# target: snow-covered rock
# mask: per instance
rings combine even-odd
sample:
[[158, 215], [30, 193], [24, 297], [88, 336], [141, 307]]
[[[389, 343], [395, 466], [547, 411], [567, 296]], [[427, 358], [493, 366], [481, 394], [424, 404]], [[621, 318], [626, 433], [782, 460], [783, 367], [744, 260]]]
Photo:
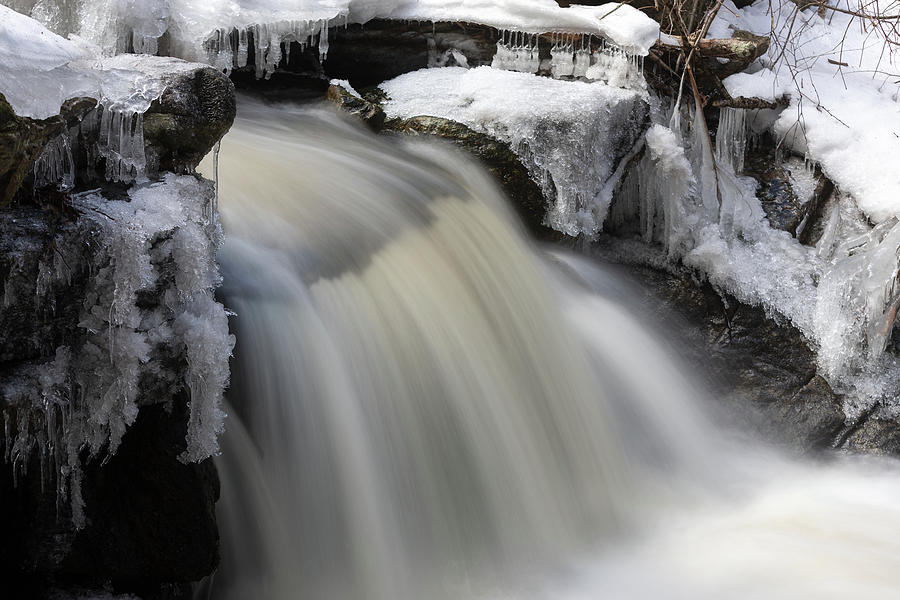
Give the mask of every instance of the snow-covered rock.
[[639, 91], [580, 81], [565, 81], [485, 67], [470, 69], [449, 67], [416, 71], [384, 83], [380, 86], [390, 98], [384, 105], [388, 116], [404, 118], [425, 115], [449, 119], [508, 143], [527, 167], [549, 201], [546, 219], [548, 226], [569, 235], [593, 235], [599, 231], [606, 217], [621, 160], [629, 154], [643, 133], [649, 111], [645, 94]]

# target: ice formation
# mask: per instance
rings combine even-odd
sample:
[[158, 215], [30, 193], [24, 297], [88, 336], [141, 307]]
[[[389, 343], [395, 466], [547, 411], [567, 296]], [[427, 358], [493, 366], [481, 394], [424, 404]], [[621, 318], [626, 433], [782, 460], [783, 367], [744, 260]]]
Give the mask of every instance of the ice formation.
[[[0, 90], [18, 115], [39, 119], [58, 114], [62, 103], [69, 98], [90, 97], [99, 100], [98, 108], [84, 119], [82, 130], [92, 129], [99, 134], [97, 158], [105, 159], [107, 180], [127, 182], [146, 179], [146, 159], [144, 147], [142, 115], [162, 93], [173, 74], [194, 70], [200, 65], [170, 58], [128, 55], [101, 58], [95, 49], [64, 40], [32, 20], [0, 5], [0, 17], [9, 17], [9, 21], [0, 24]], [[67, 186], [61, 169], [73, 169], [69, 145], [73, 142], [56, 139], [47, 147], [35, 167], [35, 182], [37, 186], [60, 182]], [[30, 52], [38, 53], [42, 57], [33, 63], [22, 62], [15, 49], [19, 43]]]
[[[57, 235], [55, 246], [41, 264], [33, 292], [42, 299], [65, 287], [76, 277], [87, 279], [77, 338], [56, 350], [55, 358], [0, 389], [4, 401], [5, 457], [21, 471], [34, 451], [39, 455], [44, 481], [55, 481], [59, 500], [70, 499], [73, 522], [78, 526], [85, 524], [80, 486], [83, 453], [94, 457], [114, 454], [128, 426], [137, 418], [139, 405], [171, 397], [180, 388], [190, 390], [190, 418], [183, 461], [197, 461], [217, 453], [217, 437], [223, 428], [222, 393], [228, 379], [228, 359], [234, 344], [224, 308], [213, 300], [213, 290], [219, 282], [213, 254], [222, 236], [217, 220], [208, 218], [207, 204], [213, 201], [212, 184], [195, 177], [168, 175], [161, 181], [131, 188], [128, 201], [108, 200], [96, 191], [75, 195], [72, 204], [83, 218]], [[186, 381], [178, 381], [170, 364], [187, 363]], [[13, 294], [30, 293], [26, 290], [12, 290]]]
[[640, 92], [580, 81], [565, 81], [485, 67], [470, 69], [448, 67], [439, 69], [423, 69], [381, 84], [390, 99], [384, 106], [388, 116], [405, 118], [428, 115], [452, 119], [508, 143], [526, 166], [550, 203], [546, 219], [548, 226], [570, 235], [595, 235], [603, 225], [617, 176], [617, 168], [621, 158], [629, 152], [641, 134], [647, 109], [645, 95]]
[[62, 134], [50, 141], [35, 162], [33, 167], [34, 187], [38, 188], [50, 185], [54, 185], [63, 190], [71, 189], [74, 185], [75, 173], [75, 164], [68, 135]]
[[549, 32], [564, 32], [590, 34], [604, 38], [630, 55], [645, 56], [658, 37], [659, 28], [656, 22], [630, 6], [612, 3], [596, 7], [578, 6], [562, 9], [553, 0], [451, 0], [308, 0], [302, 3], [291, 0], [136, 0], [61, 1], [42, 0], [34, 4], [12, 0], [2, 1], [28, 14], [61, 35], [75, 33], [97, 46], [108, 56], [130, 51], [154, 54], [159, 50], [159, 40], [168, 33], [168, 53], [193, 61], [205, 61], [224, 70], [246, 66], [252, 55], [258, 76], [267, 76], [283, 61], [289, 60], [290, 42], [317, 46], [322, 59], [328, 54], [328, 29], [350, 23], [364, 23], [373, 18], [426, 21], [460, 21], [487, 25], [523, 36]]
[[695, 118], [695, 110], [683, 109], [671, 121], [665, 108], [657, 107], [654, 124], [646, 134], [644, 152], [619, 185], [609, 218], [610, 227], [622, 230], [628, 222], [636, 224], [643, 241], [661, 244], [670, 259], [677, 259], [706, 276], [712, 284], [747, 304], [761, 306], [777, 318], [787, 319], [803, 333], [817, 353], [818, 368], [837, 391], [847, 393], [844, 410], [850, 420], [880, 403], [890, 404], [900, 379], [900, 360], [882, 353], [889, 339], [900, 302], [900, 226], [894, 218], [871, 228], [864, 217], [856, 214], [852, 198], [844, 194], [827, 217], [827, 227], [816, 247], [803, 246], [787, 232], [770, 227], [756, 195], [756, 181], [738, 174], [750, 128], [745, 111], [722, 111], [715, 150], [710, 145], [703, 122]]
[[738, 108], [726, 108], [720, 110], [719, 122], [716, 134], [716, 156], [719, 162], [727, 164], [734, 173], [742, 173], [744, 168], [744, 157], [748, 142], [748, 125], [746, 121], [746, 110]]
[[517, 31], [502, 31], [500, 39], [497, 44], [497, 49], [492, 61], [492, 68], [528, 73], [537, 73], [540, 67], [540, 62], [538, 44], [539, 38], [535, 35]]
[[[759, 1], [740, 10], [727, 1], [710, 29], [712, 37], [730, 37], [734, 29], [744, 29], [760, 35], [772, 35], [773, 41], [769, 50], [752, 68], [756, 72], [733, 75], [724, 82], [731, 95], [755, 96], [770, 100], [787, 95], [791, 105], [779, 114], [773, 130], [780, 140], [799, 155], [808, 155], [840, 189], [850, 194], [862, 210], [876, 223], [900, 216], [900, 175], [895, 168], [874, 168], [888, 157], [900, 156], [900, 107], [897, 82], [900, 77], [900, 57], [896, 49], [896, 40], [886, 40], [878, 29], [851, 15], [830, 11], [821, 17], [813, 6], [801, 11], [791, 3], [772, 5]], [[865, 10], [865, 2], [846, 0], [837, 4], [850, 11]]]
[[595, 41], [592, 35], [551, 34], [550, 73], [553, 78], [581, 78], [592, 81], [601, 81], [611, 86], [639, 90], [646, 90], [646, 82], [643, 75], [643, 56], [629, 53], [621, 47], [602, 38]]

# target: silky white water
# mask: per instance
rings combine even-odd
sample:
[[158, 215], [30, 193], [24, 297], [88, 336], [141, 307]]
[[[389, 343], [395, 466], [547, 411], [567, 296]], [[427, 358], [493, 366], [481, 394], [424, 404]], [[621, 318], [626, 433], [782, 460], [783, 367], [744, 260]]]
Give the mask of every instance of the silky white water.
[[207, 590], [212, 598], [333, 599], [616, 599], [895, 598], [900, 587], [900, 470], [894, 462], [840, 456], [822, 464], [796, 464], [747, 442], [729, 442], [702, 410], [702, 394], [655, 338], [659, 325], [634, 316], [628, 307], [637, 303], [614, 276], [574, 256], [540, 253], [527, 239], [485, 173], [443, 148], [375, 138], [330, 114], [286, 106], [264, 106], [242, 97], [236, 125], [222, 143], [219, 164], [222, 219], [229, 238], [221, 256], [226, 304], [237, 313], [231, 322], [237, 336], [229, 421], [220, 459], [222, 564]]

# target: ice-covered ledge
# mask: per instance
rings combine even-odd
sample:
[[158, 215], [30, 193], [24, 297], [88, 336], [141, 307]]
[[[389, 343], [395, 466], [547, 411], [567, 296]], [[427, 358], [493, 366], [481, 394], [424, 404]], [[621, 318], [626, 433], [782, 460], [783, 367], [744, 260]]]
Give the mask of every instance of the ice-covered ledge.
[[[97, 48], [61, 38], [29, 18], [0, 5], [0, 124], [0, 207], [19, 193], [30, 193], [34, 188], [49, 187], [67, 190], [94, 185], [105, 180], [127, 183], [146, 180], [161, 171], [191, 172], [229, 128], [235, 115], [233, 86], [227, 77], [209, 65], [146, 55], [123, 55], [102, 58]], [[31, 60], [21, 52], [34, 54]]]
[[[235, 113], [234, 88], [226, 76], [207, 65], [154, 56], [85, 57], [85, 52], [27, 19], [19, 29], [0, 26], [2, 69], [15, 75], [0, 82], [0, 184], [0, 313], [0, 536], [0, 576], [4, 581], [72, 579], [99, 586], [112, 579], [126, 586], [197, 580], [212, 571], [218, 558], [214, 506], [219, 491], [210, 457], [217, 453], [224, 415], [220, 407], [233, 343], [225, 308], [213, 298], [220, 280], [214, 255], [222, 237], [216, 214], [215, 185], [192, 173], [198, 162], [229, 129]], [[39, 57], [34, 62], [15, 54], [20, 47]]]

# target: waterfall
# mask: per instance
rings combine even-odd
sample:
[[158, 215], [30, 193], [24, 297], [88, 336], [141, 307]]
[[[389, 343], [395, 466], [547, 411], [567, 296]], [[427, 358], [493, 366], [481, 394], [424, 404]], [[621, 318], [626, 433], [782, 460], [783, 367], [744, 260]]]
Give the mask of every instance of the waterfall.
[[[222, 257], [225, 302], [236, 313], [232, 403], [220, 461], [222, 564], [210, 585], [212, 598], [430, 599], [457, 598], [667, 598], [844, 597], [862, 580], [873, 599], [897, 590], [900, 512], [894, 500], [900, 491], [896, 468], [884, 465], [821, 468], [793, 465], [752, 447], [737, 454], [701, 409], [700, 393], [628, 305], [636, 304], [609, 273], [570, 255], [547, 256], [531, 246], [486, 174], [449, 150], [401, 140], [379, 140], [329, 113], [261, 105], [243, 98], [239, 117], [219, 154], [222, 219], [229, 236]], [[834, 519], [839, 540], [822, 542], [829, 530], [814, 518]], [[711, 575], [702, 571], [706, 562], [721, 567]], [[792, 577], [798, 563], [809, 571]]]

